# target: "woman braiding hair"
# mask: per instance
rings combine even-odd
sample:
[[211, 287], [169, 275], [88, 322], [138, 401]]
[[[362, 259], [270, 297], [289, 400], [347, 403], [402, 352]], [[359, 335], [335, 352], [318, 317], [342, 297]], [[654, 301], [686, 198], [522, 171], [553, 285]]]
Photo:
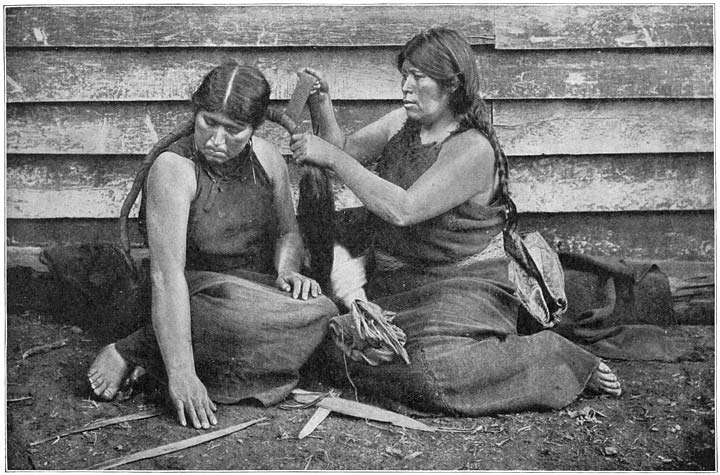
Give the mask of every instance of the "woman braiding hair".
[[[327, 84], [318, 70], [305, 69], [318, 79], [309, 107], [318, 135], [294, 134], [290, 146], [296, 161], [330, 169], [361, 201], [370, 216], [365, 224], [376, 270], [367, 277], [366, 293], [371, 302], [395, 314], [393, 322], [404, 334], [409, 366], [399, 358], [389, 358], [370, 347], [358, 347], [344, 337], [344, 316], [334, 318], [329, 325], [339, 327], [333, 342], [324, 346], [325, 360], [343, 376], [349, 375], [358, 390], [393, 399], [422, 410], [468, 415], [477, 415], [564, 407], [585, 390], [617, 396], [622, 392], [618, 378], [598, 357], [548, 329], [529, 335], [518, 335], [517, 320], [522, 304], [508, 270], [513, 258], [504, 250], [503, 237], [516, 220], [516, 209], [509, 194], [508, 166], [480, 94], [479, 73], [470, 44], [459, 32], [448, 28], [432, 28], [413, 37], [401, 48], [396, 62], [401, 75], [402, 106], [346, 137], [336, 122]], [[364, 167], [376, 162], [375, 173]]]
[[509, 191], [509, 172], [508, 161], [496, 135], [486, 103], [481, 95], [480, 78], [474, 55], [469, 43], [461, 33], [451, 28], [438, 27], [426, 30], [411, 39], [397, 56], [397, 67], [400, 72], [406, 59], [423, 70], [443, 87], [455, 90], [449, 95], [448, 107], [459, 117], [459, 129], [478, 129], [493, 148], [498, 181], [498, 198], [506, 204], [508, 223], [515, 223], [517, 219], [517, 211]]

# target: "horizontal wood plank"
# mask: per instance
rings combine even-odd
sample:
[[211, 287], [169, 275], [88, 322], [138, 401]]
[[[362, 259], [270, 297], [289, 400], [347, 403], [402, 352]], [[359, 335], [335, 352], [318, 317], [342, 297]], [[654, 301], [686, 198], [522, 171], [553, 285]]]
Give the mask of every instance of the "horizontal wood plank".
[[[191, 116], [189, 102], [169, 103], [127, 103], [120, 106], [112, 104], [74, 104], [68, 105], [40, 104], [8, 105], [6, 123], [8, 152], [19, 154], [145, 154], [159, 138], [168, 134], [178, 125], [188, 120]], [[336, 103], [337, 119], [347, 133], [356, 130], [396, 108], [401, 106], [400, 102], [375, 101], [358, 103]], [[283, 153], [289, 154], [289, 136], [287, 131], [279, 125], [267, 120], [256, 133], [280, 147]], [[307, 108], [303, 115], [306, 131], [311, 129]], [[270, 106], [284, 110], [287, 102], [275, 102]]]
[[713, 213], [709, 211], [693, 212], [624, 212], [602, 213], [564, 213], [552, 214], [536, 213], [520, 214], [520, 231], [538, 230], [553, 245], [565, 251], [585, 253], [593, 255], [640, 259], [674, 259], [698, 261], [713, 261], [715, 255], [714, 222]]
[[527, 51], [494, 51], [476, 56], [482, 80], [481, 89], [485, 98], [492, 99], [602, 99], [627, 98], [713, 98], [713, 71], [712, 50], [688, 49], [684, 50], [601, 50]]
[[708, 100], [666, 101], [627, 100], [623, 101], [493, 101], [493, 122], [501, 143], [508, 155], [598, 154], [637, 153], [713, 152], [714, 148], [713, 102]]
[[107, 47], [136, 47], [323, 46], [401, 45], [423, 29], [433, 25], [447, 25], [462, 30], [473, 45], [493, 42], [493, 12], [495, 7], [491, 5], [424, 5], [420, 8], [408, 5], [323, 6], [319, 5], [282, 5], [126, 6], [111, 6], [15, 7], [6, 9], [6, 47], [63, 47], [94, 46]]
[[[395, 67], [395, 49], [360, 48], [349, 57], [340, 50], [334, 49], [273, 50], [269, 52], [258, 49], [225, 49], [216, 48], [205, 51], [197, 49], [108, 50], [79, 49], [65, 50], [61, 54], [51, 50], [17, 50], [8, 52], [6, 74], [8, 102], [63, 101], [127, 101], [188, 100], [206, 73], [219, 64], [230, 59], [260, 68], [272, 86], [272, 99], [289, 99], [297, 82], [297, 69], [306, 66], [316, 66], [321, 69], [330, 84], [333, 97], [348, 99], [400, 99], [399, 74]], [[361, 76], [353, 75], [360, 70]], [[337, 95], [336, 90], [345, 92]]]
[[[519, 209], [525, 212], [653, 211], [660, 210], [700, 210], [713, 208], [713, 161], [711, 155], [686, 155], [634, 156], [557, 157], [512, 159], [511, 164], [511, 189]], [[10, 155], [6, 172], [6, 212], [8, 218], [105, 218], [116, 217], [137, 169], [138, 160], [130, 157], [22, 156]], [[360, 206], [359, 202], [353, 193], [337, 181], [335, 188], [338, 208]], [[299, 179], [299, 167], [293, 164], [290, 168], [293, 195], [296, 200]]]
[[[660, 153], [710, 152], [714, 150], [713, 123], [713, 104], [711, 100], [664, 101], [647, 100], [619, 101], [492, 101], [495, 128], [506, 153], [511, 156], [518, 155]], [[121, 106], [110, 104], [78, 104], [64, 105], [40, 104], [8, 105], [6, 121], [7, 151], [16, 154], [145, 154], [157, 140], [189, 117], [187, 103], [128, 103]], [[337, 102], [335, 103], [338, 120], [346, 132], [355, 131], [401, 104], [389, 101]], [[279, 146], [283, 153], [288, 153], [288, 136], [286, 131], [274, 123], [266, 122], [257, 133]], [[305, 112], [306, 123], [309, 127], [309, 114]]]
[[504, 6], [498, 7], [495, 14], [495, 46], [499, 49], [557, 49], [580, 48], [632, 48], [698, 46], [713, 47], [713, 5], [630, 5], [564, 4], [566, 5]]
[[[392, 100], [401, 98], [400, 76], [395, 67], [396, 49], [380, 48], [334, 49], [268, 51], [255, 49], [167, 50], [99, 50], [77, 49], [58, 51], [12, 50], [6, 54], [6, 89], [8, 102], [133, 101], [187, 100], [204, 75], [222, 61], [231, 58], [260, 68], [271, 83], [273, 99], [288, 100], [297, 82], [296, 71], [301, 67], [311, 65], [323, 72], [330, 85], [332, 98], [346, 100]], [[649, 51], [638, 52], [618, 51], [573, 51], [555, 52], [495, 51], [480, 46], [475, 52], [481, 75], [481, 91], [487, 99], [577, 98], [712, 98], [713, 57], [711, 50]]]
[[[538, 230], [553, 245], [557, 245], [563, 250], [601, 256], [612, 256], [637, 259], [668, 260], [667, 259], [712, 262], [714, 258], [714, 221], [713, 212], [566, 213], [556, 214], [520, 214], [520, 231]], [[118, 243], [118, 220], [112, 219], [8, 219], [7, 224], [8, 248], [18, 246], [47, 246], [63, 244], [99, 243]], [[140, 246], [143, 241], [139, 233], [136, 220], [132, 219], [128, 222], [133, 245]]]
[[[130, 188], [140, 162], [137, 158], [127, 157], [80, 157], [70, 156], [58, 157], [36, 156], [27, 157], [9, 156], [6, 173], [6, 218], [107, 218], [119, 216], [121, 206]], [[359, 206], [360, 203], [352, 193], [339, 183], [335, 183], [336, 207], [341, 208]], [[299, 177], [299, 167], [293, 165], [290, 170], [293, 199], [297, 202]], [[136, 216], [140, 202], [139, 197], [129, 216]]]
[[710, 209], [714, 207], [713, 159], [711, 155], [670, 155], [634, 156], [597, 156], [528, 158], [511, 160], [510, 192], [517, 196], [517, 205], [521, 211], [536, 212], [670, 210], [689, 210]]

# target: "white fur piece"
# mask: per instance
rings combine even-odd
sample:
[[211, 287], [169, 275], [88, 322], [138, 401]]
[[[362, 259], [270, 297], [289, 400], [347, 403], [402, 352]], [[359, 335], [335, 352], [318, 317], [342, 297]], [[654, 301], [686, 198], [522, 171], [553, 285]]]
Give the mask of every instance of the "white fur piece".
[[330, 276], [330, 282], [333, 295], [349, 309], [351, 304], [357, 299], [367, 301], [367, 297], [363, 288], [367, 282], [365, 268], [366, 260], [364, 256], [353, 258], [350, 254], [348, 250], [339, 244], [334, 244], [334, 254], [333, 265]]

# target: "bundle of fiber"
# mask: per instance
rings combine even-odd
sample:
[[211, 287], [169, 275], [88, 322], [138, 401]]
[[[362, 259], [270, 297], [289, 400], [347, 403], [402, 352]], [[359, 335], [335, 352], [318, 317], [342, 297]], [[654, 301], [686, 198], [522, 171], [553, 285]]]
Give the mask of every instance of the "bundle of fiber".
[[334, 342], [349, 357], [355, 361], [364, 362], [372, 366], [377, 366], [383, 363], [391, 362], [399, 356], [406, 364], [410, 364], [409, 357], [404, 347], [406, 336], [402, 329], [392, 323], [395, 313], [381, 309], [377, 304], [360, 300], [356, 300], [351, 304], [350, 313], [335, 317], [331, 320], [329, 325]]

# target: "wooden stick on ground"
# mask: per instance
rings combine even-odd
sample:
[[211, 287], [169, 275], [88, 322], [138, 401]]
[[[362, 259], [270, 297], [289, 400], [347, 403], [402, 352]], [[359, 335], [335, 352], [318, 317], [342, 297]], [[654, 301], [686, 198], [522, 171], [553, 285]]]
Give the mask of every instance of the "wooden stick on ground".
[[57, 434], [53, 436], [37, 440], [30, 443], [29, 445], [32, 446], [38, 445], [52, 440], [56, 440], [63, 437], [74, 434], [94, 430], [103, 427], [129, 421], [140, 420], [158, 416], [163, 412], [160, 408], [136, 413], [98, 421], [87, 425], [80, 428], [68, 430]]
[[68, 339], [63, 339], [57, 341], [46, 344], [33, 347], [25, 351], [22, 355], [23, 360], [32, 355], [37, 354], [49, 352], [49, 351], [66, 346], [68, 342]]
[[262, 421], [269, 420], [265, 416], [257, 419], [216, 431], [187, 439], [131, 454], [126, 456], [113, 459], [91, 466], [86, 470], [102, 470], [116, 467], [133, 462], [171, 453], [201, 444], [222, 437], [226, 436], [244, 429]]
[[20, 401], [31, 400], [32, 398], [32, 396], [26, 396], [24, 397], [9, 399], [5, 402], [9, 403], [22, 402]]

